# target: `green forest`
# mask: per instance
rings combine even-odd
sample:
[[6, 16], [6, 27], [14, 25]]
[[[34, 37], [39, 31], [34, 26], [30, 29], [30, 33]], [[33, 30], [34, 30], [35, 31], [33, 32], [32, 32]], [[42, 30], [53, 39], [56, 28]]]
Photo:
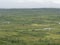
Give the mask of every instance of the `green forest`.
[[60, 9], [54, 8], [39, 8], [41, 9], [35, 8], [37, 9], [33, 8], [35, 9], [0, 9], [0, 45], [60, 45]]

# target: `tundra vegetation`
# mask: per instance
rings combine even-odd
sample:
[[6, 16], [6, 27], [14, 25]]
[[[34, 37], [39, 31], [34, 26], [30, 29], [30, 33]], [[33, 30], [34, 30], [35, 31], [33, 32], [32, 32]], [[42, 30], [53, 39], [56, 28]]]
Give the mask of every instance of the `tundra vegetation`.
[[60, 9], [55, 9], [53, 8], [49, 9], [51, 8], [44, 9], [46, 8], [42, 8], [40, 9], [0, 9], [0, 45], [60, 45]]

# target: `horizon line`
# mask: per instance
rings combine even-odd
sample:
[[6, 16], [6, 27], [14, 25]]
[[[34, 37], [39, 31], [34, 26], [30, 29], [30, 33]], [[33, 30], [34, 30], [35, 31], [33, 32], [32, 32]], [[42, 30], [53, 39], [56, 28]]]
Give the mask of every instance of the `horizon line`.
[[60, 8], [0, 8], [1, 9], [60, 9]]

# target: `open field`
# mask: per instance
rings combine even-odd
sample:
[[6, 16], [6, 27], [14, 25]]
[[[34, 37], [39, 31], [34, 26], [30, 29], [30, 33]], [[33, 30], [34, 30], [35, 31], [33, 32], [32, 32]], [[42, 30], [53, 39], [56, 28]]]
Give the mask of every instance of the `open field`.
[[60, 45], [60, 9], [0, 9], [0, 45]]

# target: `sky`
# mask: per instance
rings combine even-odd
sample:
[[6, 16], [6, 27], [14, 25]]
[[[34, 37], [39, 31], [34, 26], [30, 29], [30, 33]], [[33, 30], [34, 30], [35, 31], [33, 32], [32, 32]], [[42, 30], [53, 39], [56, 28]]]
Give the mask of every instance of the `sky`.
[[60, 0], [0, 0], [0, 8], [60, 8]]

